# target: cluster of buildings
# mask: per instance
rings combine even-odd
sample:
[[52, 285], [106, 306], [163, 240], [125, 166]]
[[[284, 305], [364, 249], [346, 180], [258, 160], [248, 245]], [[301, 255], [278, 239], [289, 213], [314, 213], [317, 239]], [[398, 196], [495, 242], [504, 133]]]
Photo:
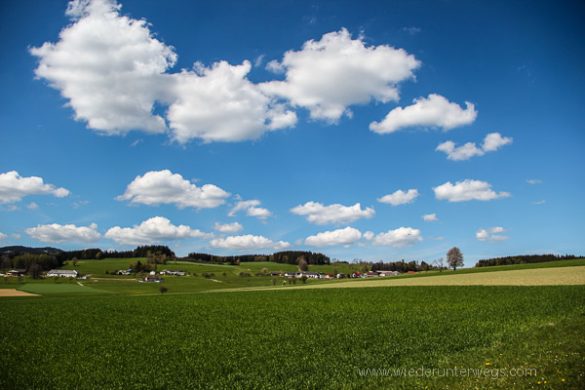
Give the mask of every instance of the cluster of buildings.
[[178, 270], [166, 270], [166, 269], [157, 273], [156, 271], [150, 271], [150, 273], [141, 280], [141, 282], [148, 283], [160, 283], [165, 280], [160, 276], [166, 275], [175, 276], [185, 276], [188, 274], [184, 271]]
[[[68, 270], [54, 269], [47, 272], [44, 276], [47, 277], [58, 277], [73, 278], [77, 278], [81, 275], [75, 270]], [[0, 274], [0, 276], [9, 277], [21, 277], [26, 275], [27, 271], [26, 269], [14, 269], [7, 271], [3, 274]]]
[[320, 273], [304, 271], [300, 271], [296, 272], [291, 271], [289, 272], [272, 272], [271, 275], [274, 276], [280, 276], [291, 279], [293, 278], [300, 279], [304, 278], [309, 279], [332, 279], [355, 278], [387, 277], [392, 276], [398, 276], [400, 273], [397, 271], [372, 271], [361, 273], [363, 272], [354, 272], [350, 274], [342, 273], [333, 274], [331, 273]]

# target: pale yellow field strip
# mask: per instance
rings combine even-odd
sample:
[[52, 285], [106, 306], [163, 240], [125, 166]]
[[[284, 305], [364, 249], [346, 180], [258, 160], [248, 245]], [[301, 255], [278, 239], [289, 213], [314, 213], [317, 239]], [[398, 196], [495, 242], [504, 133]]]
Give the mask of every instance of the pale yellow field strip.
[[266, 287], [258, 287], [218, 290], [216, 291], [239, 291], [272, 290], [311, 289], [336, 288], [356, 288], [379, 287], [410, 286], [539, 286], [562, 285], [585, 285], [585, 266], [546, 268], [519, 270], [484, 272], [461, 274], [442, 275], [423, 277], [401, 278], [383, 278], [368, 280], [351, 281], [336, 283], [325, 283], [313, 285]]
[[39, 295], [13, 289], [2, 289], [4, 288], [0, 289], [0, 298], [3, 297], [16, 297], [35, 296], [39, 296]]

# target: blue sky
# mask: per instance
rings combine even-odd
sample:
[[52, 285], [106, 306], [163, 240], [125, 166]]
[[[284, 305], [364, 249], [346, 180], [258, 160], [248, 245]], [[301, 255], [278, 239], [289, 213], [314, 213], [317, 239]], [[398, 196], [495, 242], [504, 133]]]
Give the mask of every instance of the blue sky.
[[96, 1], [6, 1], [0, 5], [0, 39], [3, 50], [0, 75], [0, 245], [131, 248], [140, 243], [164, 243], [182, 255], [194, 250], [221, 254], [271, 252], [282, 248], [315, 250], [343, 260], [437, 259], [453, 246], [460, 246], [469, 266], [481, 258], [527, 253], [584, 253], [584, 206], [585, 87], [584, 6], [579, 2], [490, 2], [468, 1], [430, 2], [217, 2], [198, 4], [179, 1]]

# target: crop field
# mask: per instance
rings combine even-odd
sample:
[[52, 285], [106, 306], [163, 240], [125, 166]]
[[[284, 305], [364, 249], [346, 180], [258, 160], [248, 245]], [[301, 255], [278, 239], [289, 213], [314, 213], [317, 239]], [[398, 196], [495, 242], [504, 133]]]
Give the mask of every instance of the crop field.
[[72, 283], [27, 283], [20, 287], [21, 291], [27, 292], [35, 294], [47, 295], [60, 294], [87, 294], [98, 293], [102, 292], [102, 291], [86, 286], [82, 284]]
[[37, 296], [34, 294], [28, 293], [24, 291], [16, 290], [17, 289], [3, 288], [5, 289], [0, 289], [0, 297], [14, 297], [33, 296]]
[[[123, 389], [178, 388], [422, 388], [432, 384], [432, 388], [580, 388], [584, 385], [585, 343], [582, 334], [585, 327], [585, 286], [558, 286], [554, 287], [427, 287], [270, 291], [259, 292], [144, 296], [102, 295], [47, 296], [42, 298], [6, 298], [0, 302], [0, 342], [3, 348], [0, 358], [0, 388], [118, 388]], [[454, 367], [483, 371], [478, 375], [429, 377], [403, 375], [409, 369], [449, 369]]]
[[[411, 286], [530, 286], [585, 285], [585, 266], [576, 266], [574, 267], [546, 268], [518, 269], [509, 271], [501, 271], [473, 273], [447, 273], [443, 275], [435, 273], [430, 277], [397, 277], [362, 279], [346, 281], [337, 281], [337, 283], [325, 283], [306, 285], [289, 286], [288, 289], [341, 288], [386, 287]], [[242, 288], [232, 289], [232, 291], [255, 290], [282, 290], [282, 288], [273, 286], [265, 287]]]

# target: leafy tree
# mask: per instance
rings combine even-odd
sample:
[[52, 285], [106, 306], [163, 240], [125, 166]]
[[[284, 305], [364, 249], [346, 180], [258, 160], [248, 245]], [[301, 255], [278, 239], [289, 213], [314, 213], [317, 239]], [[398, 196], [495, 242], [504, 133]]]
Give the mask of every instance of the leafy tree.
[[28, 271], [29, 275], [34, 279], [39, 279], [41, 276], [41, 266], [35, 263], [34, 263], [30, 265]]
[[452, 247], [447, 253], [447, 261], [449, 265], [449, 266], [453, 268], [453, 270], [456, 270], [458, 266], [463, 266], [464, 264], [463, 259], [463, 255], [458, 247]]
[[304, 257], [305, 256], [301, 256], [298, 260], [298, 267], [300, 271], [304, 272], [308, 271], [309, 267], [307, 262]]

